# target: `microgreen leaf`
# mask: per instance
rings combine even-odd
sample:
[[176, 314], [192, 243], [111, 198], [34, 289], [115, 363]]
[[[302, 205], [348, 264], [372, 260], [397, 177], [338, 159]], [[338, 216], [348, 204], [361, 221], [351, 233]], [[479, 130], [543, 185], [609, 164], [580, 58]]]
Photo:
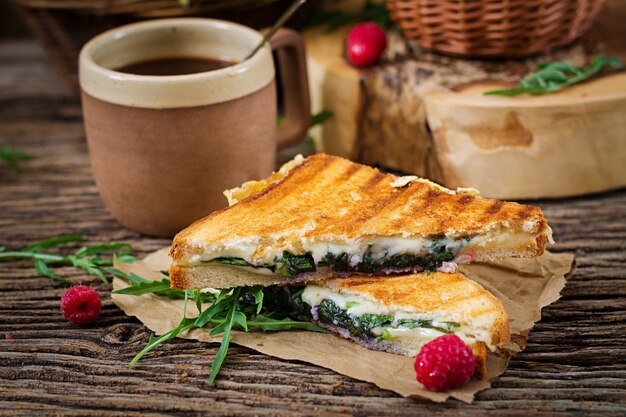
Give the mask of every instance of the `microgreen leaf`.
[[540, 95], [555, 92], [588, 79], [599, 73], [603, 69], [609, 67], [616, 69], [623, 69], [624, 65], [620, 62], [619, 58], [601, 55], [597, 55], [592, 60], [589, 66], [585, 67], [577, 67], [565, 62], [560, 61], [540, 64], [538, 71], [522, 79], [517, 86], [507, 89], [501, 89], [488, 91], [483, 94], [487, 95], [517, 96], [521, 94]]

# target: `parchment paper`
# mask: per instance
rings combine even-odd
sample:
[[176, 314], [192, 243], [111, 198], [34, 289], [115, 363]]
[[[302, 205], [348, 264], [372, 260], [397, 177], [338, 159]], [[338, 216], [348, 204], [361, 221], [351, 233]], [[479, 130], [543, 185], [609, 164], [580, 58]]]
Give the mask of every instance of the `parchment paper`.
[[[278, 358], [303, 361], [334, 370], [339, 373], [359, 380], [371, 382], [381, 388], [393, 391], [403, 396], [426, 399], [436, 402], [442, 402], [451, 397], [470, 403], [478, 391], [488, 388], [490, 384], [488, 380], [481, 381], [473, 379], [461, 388], [444, 392], [432, 392], [424, 390], [416, 380], [413, 365], [413, 358], [369, 350], [339, 336], [304, 331], [253, 332], [233, 332], [232, 342]], [[510, 357], [524, 348], [529, 330], [541, 316], [541, 308], [557, 300], [568, 276], [572, 273], [575, 265], [574, 255], [545, 253], [542, 257], [527, 259], [511, 259], [493, 263], [462, 266], [461, 272], [479, 283], [502, 301], [510, 319], [511, 340], [500, 354], [489, 354], [487, 359], [488, 379], [493, 379], [505, 371]], [[113, 294], [112, 299], [127, 315], [136, 317], [151, 330], [160, 335], [174, 328], [183, 316], [183, 301], [149, 295], [137, 296]], [[133, 272], [147, 279], [161, 280], [162, 276], [158, 271], [168, 269], [171, 260], [167, 255], [169, 248], [164, 248], [133, 264], [127, 264], [116, 261], [115, 267], [127, 273]], [[210, 337], [206, 329], [195, 329], [178, 337], [194, 339], [211, 342], [219, 342], [222, 336]], [[124, 281], [115, 277], [113, 284], [115, 290], [129, 285]], [[193, 302], [189, 302], [187, 312], [189, 318], [198, 314]]]

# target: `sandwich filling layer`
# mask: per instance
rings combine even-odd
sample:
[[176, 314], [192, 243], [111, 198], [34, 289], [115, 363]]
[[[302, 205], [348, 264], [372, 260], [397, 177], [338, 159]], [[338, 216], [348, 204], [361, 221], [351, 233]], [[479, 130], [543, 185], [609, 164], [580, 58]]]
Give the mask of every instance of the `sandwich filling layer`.
[[[469, 346], [481, 341], [492, 351], [496, 349], [492, 339], [489, 327], [477, 328], [468, 324], [460, 317], [443, 317], [425, 313], [419, 313], [402, 306], [388, 306], [369, 298], [353, 294], [340, 293], [330, 288], [316, 285], [309, 285], [305, 287], [273, 287], [267, 298], [278, 304], [276, 307], [301, 318], [307, 318], [328, 329], [338, 333], [367, 347], [379, 350], [386, 350], [411, 356], [416, 355], [424, 344], [444, 334], [456, 334]], [[394, 351], [394, 346], [399, 348]]]
[[435, 236], [427, 238], [383, 237], [376, 237], [372, 239], [339, 243], [322, 242], [303, 239], [297, 244], [283, 245], [269, 245], [262, 248], [252, 242], [248, 244], [227, 245], [219, 250], [190, 255], [178, 261], [179, 265], [188, 266], [213, 265], [218, 264], [249, 268], [256, 272], [294, 278], [302, 273], [314, 272], [321, 268], [327, 267], [333, 271], [347, 275], [356, 274], [369, 274], [429, 271], [440, 270], [451, 273], [457, 268], [454, 262], [469, 263], [480, 251], [499, 250], [516, 250], [537, 238], [536, 234], [524, 231], [512, 232], [496, 228], [486, 233], [474, 236], [455, 237]]

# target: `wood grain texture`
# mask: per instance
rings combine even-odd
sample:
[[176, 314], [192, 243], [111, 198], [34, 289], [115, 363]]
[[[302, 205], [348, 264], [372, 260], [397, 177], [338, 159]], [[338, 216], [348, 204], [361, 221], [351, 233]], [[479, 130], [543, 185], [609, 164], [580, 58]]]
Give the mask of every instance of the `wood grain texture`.
[[[330, 416], [340, 415], [449, 416], [469, 415], [484, 416], [534, 415], [549, 416], [590, 415], [621, 416], [626, 412], [626, 190], [592, 196], [539, 202], [554, 229], [556, 242], [552, 250], [575, 252], [579, 266], [563, 291], [563, 298], [544, 310], [543, 318], [531, 332], [527, 349], [513, 359], [507, 372], [493, 382], [493, 388], [480, 393], [471, 406], [453, 400], [441, 405], [404, 399], [378, 388], [305, 363], [279, 360], [234, 345], [215, 386], [208, 386], [209, 364], [218, 346], [187, 340], [174, 340], [146, 356], [135, 369], [127, 369], [127, 363], [148, 339], [149, 333], [136, 319], [126, 317], [110, 300], [108, 286], [71, 268], [59, 268], [59, 274], [94, 286], [103, 296], [102, 316], [94, 326], [80, 329], [61, 318], [58, 302], [65, 286], [38, 276], [28, 261], [0, 261], [0, 415], [74, 415], [97, 416], [161, 415]], [[143, 237], [118, 225], [103, 207], [91, 176], [81, 122], [79, 103], [63, 95], [62, 89], [43, 53], [33, 42], [0, 43], [0, 143], [20, 147], [38, 156], [37, 160], [25, 163], [21, 175], [0, 166], [0, 244], [15, 249], [34, 241], [67, 233], [82, 233], [88, 242], [125, 241], [132, 243], [140, 256], [169, 244], [168, 240]]]

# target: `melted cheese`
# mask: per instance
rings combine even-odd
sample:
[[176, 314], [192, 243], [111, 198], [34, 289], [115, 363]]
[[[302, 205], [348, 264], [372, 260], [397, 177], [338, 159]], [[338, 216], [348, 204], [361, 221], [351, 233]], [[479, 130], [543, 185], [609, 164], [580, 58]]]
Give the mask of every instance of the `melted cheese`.
[[[392, 326], [377, 327], [372, 329], [372, 333], [379, 336], [384, 332], [390, 337], [387, 342], [400, 339], [409, 339], [419, 344], [429, 341], [444, 334], [436, 329], [426, 328], [419, 328], [393, 327], [399, 320], [431, 320], [434, 327], [446, 328], [446, 322], [456, 321], [452, 319], [428, 317], [424, 314], [419, 314], [408, 311], [401, 306], [386, 306], [373, 300], [353, 294], [340, 293], [330, 288], [313, 285], [307, 285], [302, 294], [302, 301], [313, 307], [318, 305], [324, 300], [330, 300], [350, 315], [359, 317], [365, 314], [385, 315], [394, 316]], [[493, 351], [497, 347], [491, 343], [490, 331], [483, 329], [475, 329], [468, 327], [466, 323], [461, 323], [460, 327], [452, 328], [454, 334], [458, 335], [464, 342], [470, 344], [481, 341]]]
[[[240, 243], [227, 246], [218, 251], [210, 253], [191, 255], [180, 262], [181, 265], [194, 266], [219, 257], [235, 257], [243, 259], [254, 265], [273, 264], [277, 258], [282, 257], [284, 251], [298, 254], [310, 252], [315, 262], [319, 263], [327, 253], [339, 254], [344, 253], [356, 255], [362, 255], [367, 252], [371, 253], [375, 260], [399, 254], [425, 255], [436, 240], [418, 237], [413, 238], [389, 236], [391, 237], [378, 237], [362, 241], [354, 240], [342, 242], [325, 242], [306, 238], [288, 245], [280, 245], [260, 247], [257, 242]], [[531, 231], [509, 232], [495, 228], [481, 235], [472, 237], [469, 241], [453, 238], [445, 238], [443, 242], [449, 249], [460, 248], [462, 252], [469, 250], [514, 250], [535, 239], [537, 235]]]

